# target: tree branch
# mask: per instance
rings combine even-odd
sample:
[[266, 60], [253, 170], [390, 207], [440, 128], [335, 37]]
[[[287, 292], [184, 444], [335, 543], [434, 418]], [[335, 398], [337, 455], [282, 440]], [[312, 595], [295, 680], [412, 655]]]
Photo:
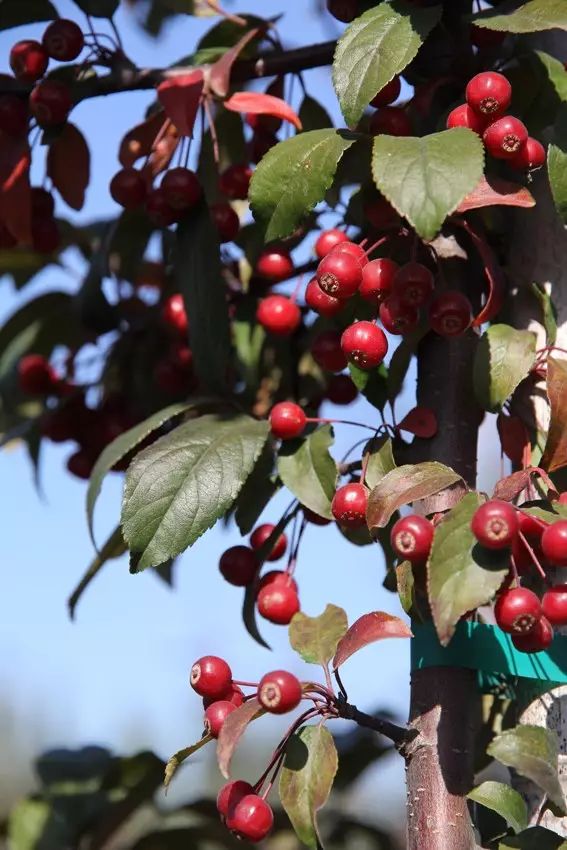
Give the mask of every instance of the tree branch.
[[395, 724], [390, 721], [358, 710], [356, 706], [349, 704], [342, 696], [338, 696], [336, 705], [339, 717], [353, 721], [362, 727], [368, 728], [381, 734], [390, 739], [399, 751], [403, 751], [406, 745], [412, 741], [418, 734], [417, 730], [413, 730]]

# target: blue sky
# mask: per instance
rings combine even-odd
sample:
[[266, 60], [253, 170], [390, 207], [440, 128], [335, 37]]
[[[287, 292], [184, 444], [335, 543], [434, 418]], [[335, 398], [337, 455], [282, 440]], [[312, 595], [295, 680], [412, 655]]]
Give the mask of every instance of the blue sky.
[[[130, 577], [124, 560], [110, 562], [79, 604], [75, 624], [67, 619], [65, 600], [92, 557], [84, 510], [85, 484], [67, 475], [63, 465], [72, 448], [46, 445], [42, 460], [45, 500], [38, 498], [24, 451], [18, 447], [0, 453], [0, 479], [2, 483], [0, 633], [0, 735], [4, 756], [0, 761], [0, 805], [5, 806], [31, 784], [28, 762], [34, 753], [46, 747], [99, 743], [123, 752], [150, 747], [164, 757], [200, 737], [200, 703], [187, 686], [187, 672], [193, 660], [206, 652], [226, 656], [238, 677], [252, 680], [275, 667], [288, 667], [307, 679], [313, 673], [290, 651], [285, 630], [266, 624], [263, 632], [275, 650], [272, 654], [254, 644], [240, 623], [241, 591], [222, 582], [216, 565], [223, 549], [240, 541], [237, 530], [212, 530], [179, 560], [173, 593], [149, 573]], [[352, 548], [334, 528], [308, 528], [297, 567], [303, 611], [314, 616], [329, 602], [345, 606], [351, 622], [370, 609], [401, 613], [396, 597], [382, 589], [383, 563], [378, 547]], [[150, 92], [95, 99], [76, 107], [72, 117], [88, 138], [92, 153], [92, 181], [84, 210], [78, 216], [60, 204], [59, 213], [81, 221], [117, 213], [106, 187], [117, 166], [117, 147], [123, 133], [138, 122], [151, 98]], [[409, 645], [401, 640], [370, 647], [349, 661], [343, 676], [353, 701], [363, 709], [385, 708], [405, 718], [408, 703]], [[123, 6], [115, 18], [128, 54], [140, 65], [168, 64], [189, 52], [212, 21], [178, 17], [157, 42], [143, 34], [127, 8]], [[377, 811], [373, 799], [383, 799], [377, 816], [394, 817], [403, 797], [403, 767], [395, 756], [367, 774], [357, 791], [357, 805]], [[300, 16], [288, 11], [280, 25], [281, 40], [289, 47], [333, 38], [341, 30], [327, 17], [316, 16], [313, 4], [303, 5]], [[73, 287], [74, 276], [52, 269], [18, 295], [6, 279], [0, 279], [0, 323], [22, 303], [44, 290]], [[122, 478], [113, 476], [106, 482], [95, 519], [99, 540], [117, 524]], [[176, 782], [171, 799], [182, 799], [200, 793], [200, 783], [211, 777], [218, 783], [211, 750]], [[327, 68], [306, 73], [307, 88], [339, 119]], [[0, 71], [7, 70], [10, 45], [18, 38], [40, 36], [43, 25], [0, 33]], [[277, 732], [278, 721], [265, 720], [258, 748], [266, 755]], [[360, 436], [350, 428], [338, 428], [336, 457]], [[81, 22], [81, 14], [70, 0], [55, 0], [60, 13]], [[368, 418], [374, 412], [364, 402], [349, 407], [349, 418]], [[237, 7], [251, 13], [266, 14], [264, 0], [252, 0]], [[486, 471], [499, 467], [495, 453], [484, 458]], [[277, 503], [267, 510], [265, 520], [277, 520]], [[340, 415], [345, 411], [328, 405], [322, 415]], [[70, 255], [67, 265], [80, 272], [78, 260]], [[408, 391], [399, 410], [413, 404]], [[490, 423], [486, 445], [494, 445]]]

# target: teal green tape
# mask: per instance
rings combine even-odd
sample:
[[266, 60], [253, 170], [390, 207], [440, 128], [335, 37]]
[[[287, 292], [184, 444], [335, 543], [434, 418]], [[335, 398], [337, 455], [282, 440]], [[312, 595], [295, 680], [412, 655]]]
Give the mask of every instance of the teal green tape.
[[411, 641], [411, 665], [413, 670], [436, 666], [465, 667], [479, 671], [481, 688], [485, 690], [493, 690], [497, 681], [521, 679], [537, 680], [543, 687], [538, 690], [548, 690], [558, 685], [567, 683], [567, 637], [556, 635], [548, 651], [530, 654], [518, 652], [514, 647], [510, 637], [495, 626], [465, 621], [458, 624], [455, 634], [447, 647], [443, 647], [439, 642], [432, 623], [412, 625], [413, 637]]

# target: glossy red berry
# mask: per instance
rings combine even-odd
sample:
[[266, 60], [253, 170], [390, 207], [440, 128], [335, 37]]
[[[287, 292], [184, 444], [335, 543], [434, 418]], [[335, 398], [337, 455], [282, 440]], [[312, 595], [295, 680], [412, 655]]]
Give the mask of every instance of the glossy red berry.
[[22, 40], [13, 45], [11, 49], [9, 58], [10, 66], [16, 78], [25, 83], [31, 83], [35, 82], [42, 77], [47, 69], [49, 58], [44, 46], [35, 40]]
[[94, 465], [94, 461], [90, 454], [86, 450], [81, 448], [75, 452], [67, 459], [66, 466], [67, 470], [74, 476], [82, 480], [88, 480], [92, 472]]
[[256, 574], [258, 567], [258, 562], [252, 549], [243, 545], [239, 545], [228, 548], [222, 555], [219, 562], [219, 569], [226, 581], [235, 586], [242, 587], [249, 585], [253, 580]]
[[184, 335], [187, 334], [189, 327], [189, 322], [182, 295], [178, 293], [169, 297], [164, 303], [161, 314], [163, 322], [170, 328]]
[[487, 150], [490, 154], [496, 158], [503, 159], [510, 159], [516, 157], [528, 140], [528, 131], [525, 125], [518, 119], [513, 116], [505, 116], [498, 119], [488, 126], [484, 132], [483, 136], [483, 140]]
[[227, 167], [222, 173], [219, 178], [219, 190], [231, 200], [243, 200], [247, 198], [252, 171], [248, 164], [237, 163]]
[[[233, 683], [232, 682], [226, 692], [224, 692], [221, 699], [231, 703], [236, 707], [238, 707], [244, 703], [244, 693], [241, 688]], [[215, 702], [217, 702], [218, 698], [203, 697], [203, 707], [206, 709]]]
[[398, 558], [417, 564], [424, 563], [428, 558], [433, 539], [434, 531], [433, 525], [425, 518], [415, 514], [400, 518], [394, 525], [391, 532], [391, 545]]
[[224, 700], [218, 700], [209, 705], [205, 710], [204, 719], [205, 732], [210, 735], [215, 739], [218, 738], [223, 725], [228, 716], [238, 707], [231, 702]]
[[276, 670], [264, 675], [260, 681], [258, 688], [258, 701], [268, 712], [276, 714], [284, 714], [294, 709], [301, 702], [302, 690], [301, 684], [295, 675], [284, 670]]
[[396, 274], [393, 283], [393, 292], [399, 297], [402, 304], [412, 307], [418, 307], [424, 304], [430, 297], [434, 289], [434, 278], [432, 272], [425, 266], [417, 262], [410, 262], [400, 267]]
[[331, 377], [327, 386], [326, 395], [328, 400], [337, 405], [349, 405], [357, 398], [358, 394], [357, 388], [350, 377], [347, 375], [338, 374]]
[[539, 542], [547, 524], [529, 514], [518, 510], [519, 531], [533, 542]]
[[555, 566], [563, 567], [567, 565], [567, 520], [559, 520], [547, 527], [543, 533], [541, 540], [542, 551], [547, 559]]
[[260, 276], [275, 282], [281, 281], [292, 276], [294, 268], [292, 260], [288, 252], [282, 249], [275, 249], [267, 249], [260, 254], [255, 266], [255, 272]]
[[548, 648], [553, 641], [553, 630], [551, 624], [543, 615], [535, 626], [533, 630], [527, 634], [516, 635], [512, 635], [512, 642], [515, 648], [519, 651], [529, 653], [533, 653], [542, 651]]
[[510, 547], [517, 536], [519, 528], [519, 522], [516, 509], [507, 502], [496, 500], [490, 500], [481, 505], [474, 513], [471, 523], [471, 530], [480, 544], [490, 549], [498, 550]]
[[374, 369], [381, 364], [388, 350], [388, 344], [384, 333], [377, 325], [369, 321], [358, 321], [346, 328], [341, 337], [341, 346], [347, 360], [364, 370]]
[[470, 326], [472, 319], [472, 307], [468, 298], [462, 293], [456, 290], [449, 290], [439, 295], [432, 301], [428, 313], [430, 327], [438, 334], [445, 337], [453, 337], [462, 335]]
[[447, 117], [446, 126], [449, 129], [457, 127], [464, 127], [470, 129], [481, 136], [486, 126], [486, 118], [473, 110], [467, 102], [458, 106], [451, 111]]
[[164, 177], [161, 186], [164, 192], [165, 198], [170, 207], [176, 210], [187, 210], [195, 206], [202, 196], [202, 187], [196, 174], [190, 169], [181, 167], [177, 167], [168, 171]]
[[217, 809], [222, 820], [226, 819], [229, 809], [234, 807], [239, 800], [248, 795], [254, 793], [254, 788], [248, 783], [242, 780], [237, 780], [226, 783], [218, 793], [216, 803]]
[[35, 86], [29, 97], [29, 107], [38, 124], [42, 127], [48, 127], [61, 124], [66, 121], [73, 104], [68, 86], [58, 80], [46, 79]]
[[471, 43], [478, 48], [484, 48], [495, 47], [501, 45], [507, 36], [506, 32], [497, 31], [471, 24], [469, 33]]
[[111, 196], [114, 201], [126, 209], [133, 209], [141, 206], [146, 199], [147, 193], [146, 184], [140, 171], [131, 167], [127, 167], [122, 169], [115, 174], [111, 180], [109, 188]]
[[149, 191], [145, 204], [146, 212], [151, 222], [156, 226], [160, 228], [167, 227], [177, 221], [180, 214], [178, 210], [174, 210], [169, 204], [166, 197], [164, 189], [160, 186]]
[[270, 832], [273, 826], [273, 812], [268, 803], [261, 797], [253, 793], [245, 796], [229, 807], [226, 819], [227, 828], [239, 837], [254, 843], [262, 841]]
[[387, 258], [379, 258], [369, 262], [362, 270], [362, 281], [359, 288], [359, 294], [366, 300], [377, 305], [386, 298], [391, 292], [394, 279], [399, 267], [395, 262]]
[[28, 395], [47, 395], [53, 391], [57, 381], [57, 377], [52, 367], [44, 356], [39, 354], [29, 354], [22, 357], [18, 363], [18, 373], [19, 385], [22, 392]]
[[258, 593], [267, 586], [278, 586], [291, 587], [297, 595], [298, 591], [298, 587], [297, 583], [287, 571], [271, 570], [262, 577], [258, 585]]
[[321, 315], [331, 317], [339, 313], [345, 307], [345, 302], [339, 299], [329, 295], [322, 290], [316, 278], [312, 278], [307, 285], [305, 293], [305, 300], [308, 307]]
[[497, 598], [494, 608], [494, 612], [497, 625], [505, 632], [511, 634], [528, 634], [534, 629], [542, 614], [542, 609], [540, 601], [536, 594], [526, 588], [518, 587], [503, 591]]
[[260, 302], [256, 314], [257, 321], [270, 333], [281, 337], [290, 336], [297, 328], [301, 322], [301, 312], [296, 303], [286, 296], [280, 295], [269, 295]]
[[[257, 527], [250, 536], [250, 545], [255, 552], [260, 549], [268, 539], [276, 527], [270, 523], [266, 523]], [[278, 560], [284, 555], [287, 548], [287, 537], [283, 532], [276, 540], [271, 551], [266, 557], [266, 561], [273, 561]]]
[[373, 114], [370, 119], [369, 124], [369, 132], [373, 135], [378, 135], [383, 134], [400, 137], [411, 136], [412, 132], [412, 124], [407, 114], [403, 108], [392, 106], [386, 106]]
[[80, 28], [74, 21], [67, 19], [59, 18], [48, 25], [43, 35], [42, 42], [43, 46], [50, 57], [58, 61], [67, 62], [74, 60], [80, 53], [84, 45], [84, 39], [83, 34]]
[[391, 294], [385, 301], [380, 304], [379, 311], [379, 317], [385, 330], [394, 335], [404, 335], [409, 333], [415, 329], [419, 323], [419, 313], [417, 308], [404, 304], [396, 294]]
[[559, 584], [548, 589], [544, 594], [542, 600], [542, 608], [543, 614], [553, 626], [560, 627], [567, 625], [567, 584]]
[[345, 232], [337, 228], [333, 228], [322, 232], [315, 243], [314, 247], [316, 256], [320, 259], [323, 259], [332, 250], [338, 245], [343, 242], [349, 241]]
[[260, 590], [257, 597], [257, 605], [258, 611], [262, 617], [275, 624], [280, 625], [288, 625], [291, 621], [293, 617], [300, 609], [300, 605], [297, 592], [292, 585], [281, 582], [271, 582]]
[[204, 656], [196, 661], [193, 665], [190, 672], [190, 683], [192, 687], [200, 696], [213, 698], [222, 699], [232, 683], [232, 673], [230, 668], [226, 661], [216, 656]]
[[316, 275], [319, 286], [328, 295], [341, 299], [348, 299], [356, 293], [362, 280], [362, 268], [358, 259], [346, 251], [335, 249], [320, 261]]
[[238, 215], [232, 207], [227, 203], [217, 203], [210, 206], [210, 212], [221, 242], [229, 242], [235, 239], [240, 229], [240, 223]]
[[510, 105], [512, 94], [512, 88], [510, 82], [500, 73], [489, 71], [476, 74], [468, 83], [466, 89], [466, 100], [469, 106], [480, 115], [494, 118], [504, 113]]
[[541, 143], [532, 137], [528, 137], [527, 141], [509, 161], [510, 165], [517, 170], [530, 171], [541, 168], [546, 162], [546, 149]]
[[301, 407], [293, 402], [287, 401], [277, 403], [272, 407], [269, 418], [270, 426], [272, 435], [278, 439], [286, 440], [298, 437], [302, 432], [306, 423], [306, 416]]
[[366, 525], [366, 511], [368, 496], [368, 492], [366, 487], [359, 483], [350, 483], [340, 487], [336, 492], [333, 498], [331, 506], [331, 510], [336, 521], [341, 525], [350, 528], [358, 528]]
[[26, 132], [28, 121], [28, 108], [25, 100], [13, 94], [7, 94], [0, 96], [0, 130], [10, 135], [15, 136], [21, 135]]
[[348, 240], [340, 242], [333, 250], [333, 253], [337, 252], [340, 253], [346, 253], [355, 257], [359, 262], [362, 268], [369, 262], [364, 247], [361, 245]]
[[34, 218], [32, 221], [32, 246], [34, 250], [40, 253], [47, 254], [52, 253], [60, 247], [61, 239], [58, 225], [55, 219], [51, 218], [46, 218], [42, 219]]
[[395, 101], [399, 97], [401, 90], [401, 81], [399, 76], [394, 76], [394, 78], [383, 87], [374, 97], [370, 102], [370, 106], [376, 108], [380, 108], [388, 106]]
[[340, 372], [347, 366], [347, 360], [341, 348], [341, 335], [339, 331], [331, 330], [320, 332], [315, 338], [311, 345], [311, 353], [316, 363], [324, 370], [335, 372]]

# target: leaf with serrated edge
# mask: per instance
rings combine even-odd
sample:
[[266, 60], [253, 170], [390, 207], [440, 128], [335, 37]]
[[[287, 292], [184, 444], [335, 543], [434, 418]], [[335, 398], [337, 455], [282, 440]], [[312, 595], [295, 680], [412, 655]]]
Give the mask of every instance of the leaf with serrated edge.
[[393, 456], [392, 445], [392, 440], [385, 436], [377, 438], [374, 438], [368, 442], [363, 452], [366, 460], [365, 477], [365, 485], [372, 489], [377, 485], [384, 476], [397, 467]]
[[505, 324], [495, 324], [490, 327], [479, 340], [475, 355], [473, 369], [473, 380], [476, 396], [481, 405], [490, 412], [496, 412], [511, 395], [522, 380], [527, 376], [535, 361], [536, 337], [530, 330], [517, 330]]
[[329, 796], [338, 767], [338, 757], [333, 738], [325, 726], [319, 724], [314, 726], [305, 726], [289, 740], [286, 750], [286, 756], [279, 783], [279, 793], [282, 805], [288, 816], [300, 841], [313, 850], [317, 850], [321, 847], [316, 817], [317, 813], [325, 804]]
[[164, 779], [164, 786], [167, 788], [180, 765], [194, 753], [203, 747], [213, 739], [211, 735], [205, 735], [195, 744], [180, 750], [170, 757], [166, 765]]
[[355, 126], [373, 97], [414, 59], [427, 35], [440, 19], [441, 6], [428, 9], [418, 9], [405, 2], [382, 3], [382, 4], [365, 12], [350, 25], [338, 41], [333, 62], [333, 83], [346, 123]]
[[284, 484], [302, 504], [320, 516], [332, 519], [331, 502], [336, 489], [337, 471], [336, 463], [328, 451], [334, 441], [333, 430], [328, 424], [315, 431], [307, 437], [296, 440], [283, 441], [278, 458], [278, 473]]
[[517, 833], [526, 828], [528, 824], [527, 806], [521, 795], [512, 787], [496, 781], [485, 781], [467, 794], [468, 798], [494, 811], [506, 820], [509, 827]]
[[348, 627], [347, 615], [343, 609], [329, 603], [322, 614], [318, 617], [309, 617], [302, 612], [295, 614], [289, 626], [289, 638], [291, 646], [295, 649], [306, 662], [325, 666], [335, 654], [340, 640], [346, 634]]
[[559, 747], [557, 735], [554, 731], [542, 727], [526, 725], [519, 725], [514, 728], [507, 730], [496, 736], [487, 748], [487, 753], [505, 765], [514, 768], [517, 772], [531, 780], [546, 792], [551, 801], [565, 814], [566, 808], [563, 792], [558, 777], [558, 757]]
[[411, 629], [399, 618], [381, 611], [375, 611], [362, 616], [352, 625], [338, 643], [337, 649], [332, 663], [333, 669], [336, 669], [355, 653], [369, 644], [388, 638], [408, 638], [412, 636]]
[[499, 5], [497, 9], [489, 10], [475, 17], [474, 22], [477, 26], [509, 33], [525, 33], [538, 32], [551, 29], [558, 29], [567, 30], [567, 8], [564, 0], [529, 0], [518, 8], [514, 8], [511, 3]]
[[255, 219], [264, 223], [266, 227], [265, 240], [268, 242], [291, 234], [311, 209], [325, 197], [325, 193], [331, 187], [338, 163], [344, 152], [356, 141], [356, 137], [346, 132], [332, 129], [324, 129], [303, 133], [279, 143], [264, 156], [254, 172], [250, 185], [249, 198], [252, 211]]
[[369, 495], [367, 511], [367, 520], [369, 529], [385, 527], [392, 515], [399, 507], [435, 494], [462, 480], [458, 474], [448, 467], [437, 462], [425, 462], [420, 464], [400, 466], [385, 475]]
[[540, 465], [550, 472], [557, 470], [567, 465], [567, 360], [561, 360], [551, 357], [547, 357], [547, 394], [549, 399], [551, 411], [550, 421], [545, 448]]
[[509, 571], [509, 551], [492, 552], [479, 546], [470, 528], [472, 518], [481, 501], [477, 493], [469, 493], [444, 517], [436, 528], [427, 567], [427, 589], [434, 623], [441, 645], [447, 645], [454, 633], [456, 625], [464, 614], [490, 601], [500, 587]]
[[375, 184], [400, 215], [406, 218], [423, 239], [429, 240], [435, 237], [446, 219], [475, 187], [481, 179], [484, 165], [484, 149], [480, 138], [471, 130], [464, 128], [455, 128], [419, 138], [379, 135], [374, 140], [372, 160], [372, 171]]
[[255, 697], [245, 702], [228, 716], [222, 726], [217, 742], [217, 759], [222, 775], [228, 779], [230, 775], [230, 763], [235, 750], [243, 734], [250, 723], [266, 712]]
[[121, 520], [124, 536], [132, 552], [140, 555], [136, 571], [160, 564], [184, 551], [221, 517], [233, 503], [262, 449], [268, 435], [268, 423], [242, 415], [206, 415], [180, 425], [137, 455], [126, 474]]

